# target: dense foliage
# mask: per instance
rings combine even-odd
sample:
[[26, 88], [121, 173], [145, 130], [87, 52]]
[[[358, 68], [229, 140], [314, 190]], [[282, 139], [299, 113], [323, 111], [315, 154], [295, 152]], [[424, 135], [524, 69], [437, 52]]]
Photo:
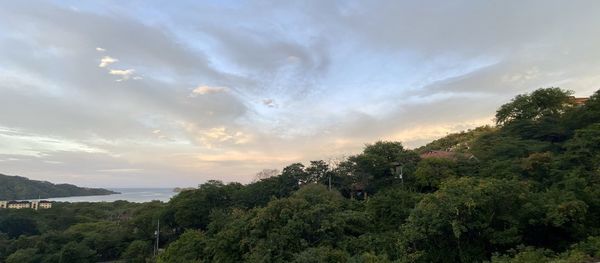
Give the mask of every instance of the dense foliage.
[[18, 176], [11, 176], [0, 174], [0, 200], [20, 200], [25, 199], [48, 198], [61, 197], [78, 196], [105, 195], [114, 194], [115, 192], [109, 190], [97, 188], [84, 188], [69, 184], [53, 184], [49, 182], [32, 180]]
[[[25, 209], [18, 210], [10, 209], [0, 209], [0, 256], [0, 262], [90, 262], [107, 261], [120, 258], [126, 259], [130, 262], [145, 262], [146, 257], [152, 254], [152, 244], [156, 221], [165, 204], [158, 202], [153, 202], [138, 204], [121, 201], [110, 203], [55, 203], [53, 208], [37, 210]], [[165, 234], [165, 239], [170, 235]]]
[[[0, 211], [0, 262], [91, 262], [121, 259], [127, 262], [493, 262], [594, 262], [600, 260], [600, 91], [582, 105], [575, 104], [567, 91], [551, 88], [519, 96], [497, 111], [497, 127], [484, 127], [448, 136], [416, 150], [407, 150], [399, 142], [378, 142], [366, 146], [363, 152], [333, 165], [323, 161], [314, 161], [305, 166], [299, 163], [289, 165], [279, 174], [247, 185], [210, 181], [193, 190], [183, 191], [166, 204], [157, 202], [142, 204], [120, 202], [101, 204], [59, 204], [47, 211]], [[455, 153], [446, 157], [421, 159], [419, 153], [433, 150], [449, 150]], [[159, 218], [161, 223], [159, 256], [153, 257], [154, 228]]]

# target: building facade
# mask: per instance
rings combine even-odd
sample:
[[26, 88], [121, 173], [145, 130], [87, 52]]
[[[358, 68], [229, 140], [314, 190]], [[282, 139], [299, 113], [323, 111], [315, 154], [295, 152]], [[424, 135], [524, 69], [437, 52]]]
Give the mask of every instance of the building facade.
[[44, 201], [44, 200], [39, 202], [39, 208], [42, 209], [48, 209], [52, 207], [52, 202], [48, 201]]
[[11, 209], [18, 209], [31, 208], [31, 203], [27, 201], [9, 201], [8, 204], [8, 208]]
[[41, 209], [48, 209], [52, 207], [52, 202], [43, 200], [39, 201], [35, 200], [37, 201], [0, 201], [0, 209], [32, 209], [36, 210]]

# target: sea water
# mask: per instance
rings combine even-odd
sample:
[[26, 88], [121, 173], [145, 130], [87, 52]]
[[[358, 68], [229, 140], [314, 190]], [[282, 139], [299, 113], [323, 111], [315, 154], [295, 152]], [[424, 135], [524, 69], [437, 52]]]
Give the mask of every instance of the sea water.
[[46, 200], [60, 202], [111, 202], [121, 200], [139, 203], [148, 202], [156, 200], [166, 202], [170, 201], [170, 198], [177, 194], [172, 188], [108, 188], [106, 189], [121, 193], [119, 194], [88, 196], [84, 196], [64, 197], [43, 199]]

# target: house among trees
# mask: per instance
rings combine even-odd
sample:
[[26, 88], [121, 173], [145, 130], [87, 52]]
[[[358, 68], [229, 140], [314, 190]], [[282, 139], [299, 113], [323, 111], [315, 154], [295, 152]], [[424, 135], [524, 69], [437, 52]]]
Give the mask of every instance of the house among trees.
[[570, 98], [572, 99], [576, 106], [577, 105], [583, 105], [590, 99], [587, 97], [582, 97], [576, 98], [578, 97], [571, 96]]
[[36, 210], [41, 209], [48, 209], [52, 207], [52, 202], [43, 200], [41, 201], [0, 201], [0, 209], [24, 209], [28, 208]]

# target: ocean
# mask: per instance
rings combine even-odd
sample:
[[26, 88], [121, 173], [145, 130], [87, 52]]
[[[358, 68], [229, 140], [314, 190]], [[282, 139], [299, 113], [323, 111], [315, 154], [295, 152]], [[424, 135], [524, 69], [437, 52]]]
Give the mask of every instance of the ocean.
[[113, 191], [120, 192], [120, 194], [89, 196], [79, 196], [69, 197], [53, 198], [43, 199], [45, 200], [61, 202], [111, 202], [119, 200], [122, 200], [139, 203], [148, 202], [155, 200], [167, 202], [177, 193], [173, 192], [173, 188], [106, 188]]

